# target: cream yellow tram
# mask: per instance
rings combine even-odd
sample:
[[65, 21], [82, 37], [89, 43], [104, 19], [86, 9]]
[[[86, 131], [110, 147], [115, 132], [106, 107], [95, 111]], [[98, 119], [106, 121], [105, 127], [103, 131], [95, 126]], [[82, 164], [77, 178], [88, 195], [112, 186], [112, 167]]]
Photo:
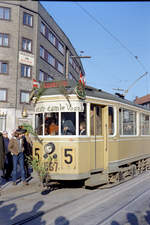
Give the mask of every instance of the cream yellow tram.
[[93, 186], [117, 182], [139, 173], [149, 168], [150, 152], [150, 111], [142, 107], [124, 99], [116, 95], [113, 95], [86, 85], [85, 90], [86, 98], [82, 99], [77, 96], [75, 90], [76, 83], [67, 81], [63, 81], [58, 83], [47, 83], [45, 90], [38, 100], [35, 106], [35, 129], [41, 142], [35, 140], [33, 150], [34, 154], [41, 161], [46, 162], [49, 155], [52, 159], [49, 165], [49, 172], [51, 181], [71, 181], [80, 180], [84, 181], [85, 186]]

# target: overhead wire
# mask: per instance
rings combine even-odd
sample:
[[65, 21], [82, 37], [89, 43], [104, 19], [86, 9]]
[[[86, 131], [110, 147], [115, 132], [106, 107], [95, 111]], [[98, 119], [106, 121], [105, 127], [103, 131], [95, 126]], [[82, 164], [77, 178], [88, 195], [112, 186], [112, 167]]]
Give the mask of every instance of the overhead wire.
[[74, 3], [83, 11], [94, 21], [104, 29], [112, 38], [120, 44], [123, 48], [127, 50], [130, 55], [136, 59], [136, 60], [143, 69], [144, 71], [148, 73], [148, 72], [145, 66], [141, 61], [138, 56], [137, 56], [118, 38], [103, 25], [102, 22], [101, 22], [94, 16], [82, 6], [77, 2]]

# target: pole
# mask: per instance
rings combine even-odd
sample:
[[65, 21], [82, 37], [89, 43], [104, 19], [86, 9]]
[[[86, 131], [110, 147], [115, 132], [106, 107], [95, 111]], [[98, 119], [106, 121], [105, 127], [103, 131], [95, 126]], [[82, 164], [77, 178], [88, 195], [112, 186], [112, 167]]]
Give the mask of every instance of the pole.
[[69, 75], [69, 50], [67, 50], [66, 55], [66, 69], [65, 78], [68, 79]]
[[68, 79], [69, 77], [69, 57], [74, 58], [91, 58], [91, 56], [70, 56], [69, 50], [67, 50], [66, 55], [66, 69], [65, 78]]

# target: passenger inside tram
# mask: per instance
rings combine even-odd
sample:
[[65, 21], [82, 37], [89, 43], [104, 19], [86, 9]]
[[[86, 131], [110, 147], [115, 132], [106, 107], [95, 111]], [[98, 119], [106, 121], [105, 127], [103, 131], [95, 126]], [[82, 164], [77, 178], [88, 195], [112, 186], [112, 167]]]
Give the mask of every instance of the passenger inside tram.
[[45, 135], [58, 135], [58, 113], [45, 113]]
[[64, 112], [66, 113], [62, 113], [62, 134], [65, 135], [74, 135], [76, 134], [75, 125], [75, 113], [73, 112]]
[[80, 135], [86, 135], [86, 125], [85, 121], [82, 121], [80, 124]]
[[52, 135], [57, 135], [58, 133], [58, 125], [56, 123], [54, 118], [53, 118], [49, 126], [49, 134]]

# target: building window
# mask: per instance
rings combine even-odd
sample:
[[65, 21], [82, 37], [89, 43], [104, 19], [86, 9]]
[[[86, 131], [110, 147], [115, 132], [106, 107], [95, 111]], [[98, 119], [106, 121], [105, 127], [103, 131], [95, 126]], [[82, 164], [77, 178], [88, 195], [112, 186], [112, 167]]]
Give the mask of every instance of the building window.
[[55, 67], [55, 59], [49, 52], [48, 55], [48, 63]]
[[79, 73], [80, 73], [80, 69], [77, 65], [76, 67], [76, 72]]
[[9, 35], [7, 34], [0, 33], [0, 46], [7, 47], [8, 47], [9, 43]]
[[69, 72], [68, 77], [69, 80], [77, 81], [73, 75]]
[[25, 77], [30, 78], [31, 76], [31, 66], [26, 65], [22, 64], [21, 65], [21, 77]]
[[64, 73], [64, 68], [62, 64], [57, 61], [57, 70], [62, 73]]
[[22, 50], [30, 52], [32, 51], [32, 41], [28, 39], [24, 38], [22, 40]]
[[23, 24], [31, 27], [33, 26], [33, 16], [25, 12], [23, 14]]
[[45, 35], [45, 26], [41, 21], [41, 25], [40, 30], [43, 35]]
[[56, 60], [54, 56], [53, 56], [46, 50], [41, 46], [40, 47], [40, 57], [44, 59], [45, 61], [51, 65], [57, 70], [61, 73], [64, 73], [64, 68], [63, 64], [62, 64], [58, 61]]
[[5, 20], [10, 20], [10, 8], [0, 7], [0, 19]]
[[29, 103], [29, 92], [25, 91], [21, 91], [20, 98], [20, 103]]
[[8, 63], [6, 62], [0, 61], [0, 74], [8, 74]]
[[51, 76], [48, 74], [40, 70], [39, 75], [39, 81], [43, 82], [44, 81], [49, 81], [53, 80], [52, 76]]
[[44, 58], [44, 49], [41, 45], [40, 48], [40, 57]]
[[5, 89], [0, 89], [0, 101], [5, 102], [7, 101], [7, 90]]
[[54, 35], [50, 32], [49, 33], [48, 38], [50, 42], [54, 45], [55, 45], [56, 41], [56, 39]]
[[39, 75], [39, 81], [43, 82], [44, 80], [44, 72], [40, 70]]
[[122, 109], [119, 109], [119, 123], [120, 131], [120, 135], [136, 135], [137, 130], [136, 121], [136, 112], [132, 111], [133, 110], [124, 109], [120, 108]]
[[58, 40], [58, 49], [63, 55], [64, 53], [64, 47]]

